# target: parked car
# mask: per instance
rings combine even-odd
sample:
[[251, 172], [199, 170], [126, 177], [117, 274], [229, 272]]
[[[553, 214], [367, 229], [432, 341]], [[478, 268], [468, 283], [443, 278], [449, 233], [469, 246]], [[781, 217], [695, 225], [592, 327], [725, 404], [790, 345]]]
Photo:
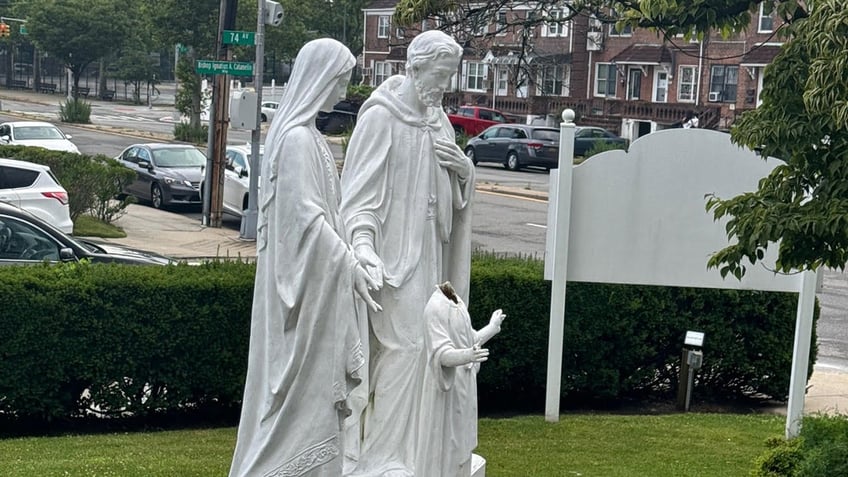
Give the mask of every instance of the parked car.
[[469, 140], [465, 149], [465, 153], [474, 163], [489, 162], [501, 163], [508, 169], [516, 171], [522, 168], [531, 166], [542, 167], [549, 169], [558, 167], [559, 135], [559, 130], [555, 128], [520, 124], [501, 124], [490, 127], [477, 136]]
[[319, 112], [316, 119], [316, 126], [318, 130], [325, 134], [340, 134], [346, 131], [350, 131], [354, 128], [360, 106], [347, 100], [344, 100], [334, 105], [332, 112]]
[[610, 144], [619, 145], [623, 148], [627, 147], [628, 141], [605, 129], [597, 127], [591, 127], [577, 126], [575, 133], [574, 156], [585, 156], [587, 152], [594, 148], [597, 144]]
[[38, 121], [14, 121], [0, 124], [0, 143], [11, 145], [33, 146], [42, 147], [46, 149], [76, 153], [81, 153], [76, 145], [69, 140], [73, 137], [63, 133], [60, 129], [51, 123]]
[[86, 259], [96, 263], [151, 264], [164, 265], [175, 262], [170, 258], [160, 255], [107, 244], [93, 242], [72, 237], [63, 232], [49, 223], [22, 209], [7, 203], [0, 202], [0, 266], [35, 264], [43, 262], [72, 262]]
[[[251, 144], [245, 145], [227, 145], [226, 152], [226, 162], [223, 196], [223, 206], [224, 212], [241, 218], [248, 207], [249, 191], [249, 178], [252, 171], [250, 166]], [[264, 154], [264, 146], [260, 145], [260, 163]]]
[[268, 122], [272, 121], [274, 117], [279, 106], [279, 103], [275, 101], [265, 101], [261, 103], [261, 122]]
[[73, 224], [69, 212], [69, 199], [67, 191], [63, 188], [48, 166], [17, 160], [0, 158], [0, 201], [22, 208], [33, 214], [64, 232], [69, 234], [73, 232]]
[[122, 165], [136, 172], [136, 179], [123, 187], [123, 193], [150, 202], [155, 209], [174, 204], [201, 204], [200, 187], [202, 172], [207, 160], [205, 154], [192, 145], [156, 143], [135, 144], [128, 147], [116, 158]]
[[487, 128], [496, 124], [508, 122], [503, 113], [494, 109], [484, 107], [467, 105], [461, 107], [454, 113], [448, 113], [447, 116], [454, 129], [457, 134], [464, 134], [468, 136], [474, 136], [479, 134]]

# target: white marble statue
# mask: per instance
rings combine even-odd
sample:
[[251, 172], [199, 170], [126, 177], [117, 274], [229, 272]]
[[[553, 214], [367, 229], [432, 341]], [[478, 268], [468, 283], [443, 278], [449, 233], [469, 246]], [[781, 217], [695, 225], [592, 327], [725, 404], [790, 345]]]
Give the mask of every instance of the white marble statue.
[[[347, 471], [355, 468], [354, 476], [414, 476], [418, 420], [425, 360], [423, 311], [435, 284], [450, 280], [464, 300], [468, 295], [470, 260], [470, 203], [474, 188], [474, 166], [455, 143], [454, 131], [441, 107], [441, 100], [459, 66], [462, 50], [452, 38], [439, 31], [427, 31], [413, 38], [407, 49], [406, 75], [390, 77], [375, 90], [359, 111], [357, 123], [348, 147], [342, 177], [342, 215], [358, 259], [383, 287], [373, 294], [384, 310], [370, 313], [370, 343], [369, 384], [355, 392], [354, 414], [347, 422], [352, 435], [361, 437], [361, 446], [349, 438]], [[369, 339], [369, 328], [360, 329], [363, 340]]]
[[342, 422], [348, 412], [346, 397], [358, 380], [365, 360], [353, 314], [355, 293], [373, 310], [379, 310], [366, 288], [378, 286], [358, 263], [352, 249], [346, 242], [343, 222], [339, 213], [340, 185], [335, 162], [326, 141], [314, 126], [319, 109], [328, 110], [343, 96], [356, 60], [346, 47], [331, 38], [309, 42], [299, 52], [279, 110], [267, 134], [265, 161], [262, 166], [256, 276], [252, 315], [248, 369], [237, 441], [230, 477], [341, 476], [343, 457]]
[[420, 412], [419, 441], [415, 463], [415, 475], [430, 477], [467, 477], [471, 475], [471, 464], [472, 452], [477, 446], [477, 393], [476, 376], [482, 362], [487, 360], [489, 351], [481, 347], [500, 331], [505, 316], [499, 308], [492, 314], [489, 323], [478, 331], [473, 329], [466, 305], [456, 294], [449, 282], [438, 286], [425, 307], [424, 320], [426, 325], [425, 342], [427, 360]]

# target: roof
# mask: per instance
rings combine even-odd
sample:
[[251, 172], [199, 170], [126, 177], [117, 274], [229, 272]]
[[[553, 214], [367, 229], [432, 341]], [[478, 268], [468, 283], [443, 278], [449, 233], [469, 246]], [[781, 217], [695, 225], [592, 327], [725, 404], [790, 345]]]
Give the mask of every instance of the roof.
[[764, 66], [770, 64], [781, 49], [782, 45], [766, 45], [762, 45], [754, 46], [744, 55], [740, 64], [744, 66]]
[[53, 124], [48, 122], [38, 121], [8, 121], [2, 123], [7, 124], [14, 127], [25, 126], [36, 126], [57, 127]]
[[0, 165], [4, 165], [8, 166], [17, 167], [24, 169], [33, 170], [45, 171], [50, 170], [50, 167], [45, 165], [14, 159], [0, 158]]
[[611, 62], [622, 64], [632, 64], [655, 65], [662, 63], [672, 63], [672, 58], [671, 51], [663, 45], [639, 44], [633, 44], [624, 49], [621, 53], [612, 58]]
[[364, 9], [392, 9], [396, 7], [398, 0], [374, 0]]

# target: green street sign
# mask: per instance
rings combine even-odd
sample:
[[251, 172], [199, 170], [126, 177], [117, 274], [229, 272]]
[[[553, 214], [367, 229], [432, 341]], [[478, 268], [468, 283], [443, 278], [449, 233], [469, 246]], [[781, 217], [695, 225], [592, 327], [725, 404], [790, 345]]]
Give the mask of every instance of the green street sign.
[[223, 35], [223, 44], [238, 45], [255, 45], [255, 32], [241, 31], [236, 31], [224, 30]]
[[20, 25], [19, 29], [19, 33], [22, 35], [27, 35], [28, 33], [28, 31], [25, 25]]
[[197, 60], [196, 65], [196, 72], [199, 74], [207, 74], [211, 75], [220, 74], [226, 74], [236, 76], [252, 76], [254, 65], [252, 62], [235, 62], [223, 61]]

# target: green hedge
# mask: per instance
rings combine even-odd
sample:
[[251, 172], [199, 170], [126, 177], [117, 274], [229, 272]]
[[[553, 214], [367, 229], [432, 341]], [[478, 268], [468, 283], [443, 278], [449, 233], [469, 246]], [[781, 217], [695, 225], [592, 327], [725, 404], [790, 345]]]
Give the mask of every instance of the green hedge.
[[[247, 357], [254, 265], [243, 263], [215, 263], [199, 266], [144, 267], [76, 264], [58, 266], [0, 267], [0, 413], [43, 420], [83, 416], [92, 408], [139, 415], [216, 406], [236, 406], [241, 397]], [[781, 398], [788, 392], [796, 295], [786, 294], [574, 283], [568, 286], [562, 397], [565, 405], [593, 400], [668, 396], [674, 392], [683, 334], [690, 329], [705, 331], [704, 368], [699, 375], [695, 397], [730, 397], [757, 392]], [[501, 333], [488, 344], [492, 354], [478, 378], [482, 410], [543, 410], [548, 334], [550, 284], [542, 280], [542, 263], [530, 260], [478, 257], [473, 260], [470, 311], [477, 328], [486, 323], [493, 309], [502, 308], [508, 316]], [[90, 397], [79, 399], [84, 389], [91, 389]]]

